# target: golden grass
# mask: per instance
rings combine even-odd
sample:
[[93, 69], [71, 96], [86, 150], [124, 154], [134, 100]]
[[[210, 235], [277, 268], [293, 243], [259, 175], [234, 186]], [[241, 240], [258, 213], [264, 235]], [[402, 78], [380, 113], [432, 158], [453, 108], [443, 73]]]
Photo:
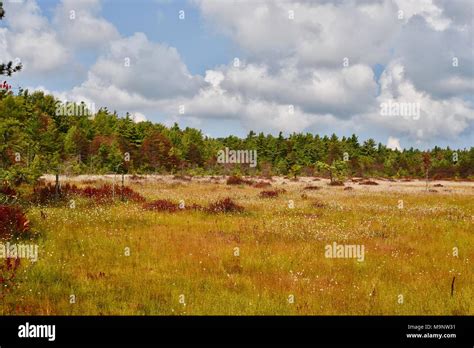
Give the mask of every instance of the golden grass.
[[[150, 201], [155, 199], [184, 200], [186, 205], [194, 203], [205, 206], [228, 196], [246, 209], [243, 214], [212, 214], [202, 211], [181, 211], [173, 213], [145, 211], [140, 204], [119, 202], [96, 206], [86, 199], [77, 199], [75, 210], [68, 207], [31, 208], [28, 215], [36, 229], [40, 231], [38, 263], [24, 261], [18, 276], [18, 286], [2, 299], [2, 314], [80, 315], [201, 315], [212, 314], [235, 315], [398, 315], [474, 315], [474, 282], [472, 261], [474, 257], [474, 208], [472, 187], [453, 186], [450, 193], [429, 193], [420, 185], [407, 191], [357, 189], [349, 191], [319, 183], [321, 190], [303, 191], [307, 183], [273, 184], [275, 188], [285, 188], [286, 192], [273, 199], [259, 198], [259, 188], [211, 183], [205, 180], [186, 182], [147, 180], [130, 184]], [[365, 260], [324, 258], [324, 246], [333, 242], [365, 245]], [[452, 277], [456, 275], [454, 297], [450, 294]], [[459, 248], [459, 257], [453, 257], [453, 247]], [[404, 209], [398, 209], [398, 200], [404, 200]], [[294, 200], [294, 210], [288, 207], [288, 200]], [[70, 304], [70, 295], [75, 295], [76, 303]], [[46, 213], [47, 219], [41, 219], [40, 210]], [[125, 248], [130, 248], [130, 256], [125, 256]], [[402, 305], [398, 301], [400, 293], [404, 300]], [[287, 300], [294, 295], [294, 304]]]

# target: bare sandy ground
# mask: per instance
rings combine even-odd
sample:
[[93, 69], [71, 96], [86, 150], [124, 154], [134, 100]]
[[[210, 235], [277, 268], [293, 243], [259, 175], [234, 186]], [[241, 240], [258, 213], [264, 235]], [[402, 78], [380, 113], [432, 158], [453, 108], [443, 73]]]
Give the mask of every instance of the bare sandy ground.
[[[279, 186], [294, 189], [302, 189], [307, 186], [317, 186], [327, 189], [343, 190], [350, 186], [353, 192], [395, 192], [418, 193], [423, 192], [443, 194], [453, 194], [451, 193], [474, 195], [474, 182], [464, 181], [449, 181], [443, 180], [429, 181], [427, 186], [426, 181], [422, 180], [407, 180], [369, 179], [374, 182], [378, 185], [360, 185], [360, 178], [353, 178], [345, 181], [343, 186], [328, 186], [329, 180], [324, 178], [300, 177], [295, 180], [274, 176], [271, 180], [254, 177], [245, 178], [257, 182], [261, 181], [265, 182], [269, 182], [274, 186]], [[134, 182], [171, 184], [176, 182], [187, 183], [216, 183], [225, 184], [227, 176], [203, 176], [195, 177], [177, 178], [173, 175], [141, 175], [137, 177], [132, 177], [132, 175], [125, 175], [125, 181], [126, 185]], [[61, 183], [69, 182], [72, 183], [89, 183], [93, 182], [114, 183], [118, 184], [122, 181], [120, 175], [107, 174], [109, 175], [89, 175], [67, 176], [60, 176]], [[54, 182], [55, 175], [45, 175], [41, 178], [48, 182]]]

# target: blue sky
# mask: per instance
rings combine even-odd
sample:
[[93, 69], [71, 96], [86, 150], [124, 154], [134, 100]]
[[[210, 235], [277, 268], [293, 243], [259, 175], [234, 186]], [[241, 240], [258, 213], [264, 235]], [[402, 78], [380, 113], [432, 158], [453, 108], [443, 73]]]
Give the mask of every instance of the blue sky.
[[[25, 0], [20, 3], [5, 3], [6, 17], [2, 23], [0, 60], [20, 58], [24, 65], [23, 71], [8, 80], [12, 85], [44, 90], [63, 100], [85, 101], [98, 107], [105, 106], [120, 113], [131, 112], [137, 121], [146, 119], [167, 124], [177, 122], [182, 126], [194, 126], [213, 136], [244, 135], [250, 130], [268, 133], [306, 132], [343, 135], [358, 134], [362, 140], [370, 137], [393, 148], [444, 146], [472, 147], [474, 111], [474, 77], [472, 5], [468, 0], [446, 1], [373, 0], [364, 2], [348, 0], [338, 2], [285, 0], [271, 1], [230, 0], [226, 1], [206, 0], [175, 1], [167, 0]], [[382, 113], [382, 106], [389, 102], [402, 108], [408, 104], [419, 105], [420, 115], [405, 115], [394, 109], [388, 117]], [[179, 10], [185, 10], [185, 19], [179, 19]], [[178, 111], [181, 106], [186, 110], [183, 115]], [[127, 58], [131, 63], [128, 67], [123, 63]], [[451, 63], [455, 56], [459, 65]], [[236, 56], [240, 63], [234, 66]]]

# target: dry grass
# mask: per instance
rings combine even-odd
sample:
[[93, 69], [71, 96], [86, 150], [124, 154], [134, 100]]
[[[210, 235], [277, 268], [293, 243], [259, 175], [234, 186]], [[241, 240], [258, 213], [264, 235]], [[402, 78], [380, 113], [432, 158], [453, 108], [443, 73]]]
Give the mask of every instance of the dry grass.
[[[436, 193], [427, 192], [423, 182], [399, 182], [377, 181], [380, 185], [368, 186], [346, 183], [352, 190], [324, 185], [317, 191], [305, 191], [306, 199], [301, 199], [301, 191], [314, 179], [302, 178], [297, 182], [276, 178], [271, 182], [275, 189], [286, 188], [272, 200], [259, 198], [260, 189], [245, 185], [231, 186], [200, 178], [178, 182], [171, 176], [157, 177], [146, 176], [138, 183], [127, 178], [127, 183], [149, 201], [164, 200], [206, 207], [228, 197], [246, 212], [237, 214], [211, 214], [205, 210], [184, 210], [178, 213], [145, 210], [140, 202], [117, 202], [101, 205], [91, 204], [88, 198], [78, 198], [75, 210], [66, 205], [30, 209], [28, 216], [33, 227], [40, 232], [38, 263], [23, 261], [17, 276], [18, 286], [2, 299], [2, 314], [78, 315], [83, 314], [137, 315], [248, 314], [328, 315], [335, 314], [381, 314], [474, 315], [474, 282], [472, 261], [474, 257], [474, 227], [473, 184], [448, 182]], [[324, 246], [333, 242], [365, 245], [365, 260], [324, 258]], [[91, 177], [85, 179], [111, 182], [112, 177]], [[452, 277], [456, 275], [455, 294], [451, 296]], [[459, 257], [453, 257], [453, 247], [459, 248]], [[70, 295], [76, 295], [76, 304], [70, 304]], [[404, 304], [397, 303], [400, 293], [404, 298]], [[290, 295], [294, 295], [295, 303], [287, 301]], [[403, 201], [403, 209], [399, 209], [399, 201]], [[69, 180], [80, 182], [84, 177]]]

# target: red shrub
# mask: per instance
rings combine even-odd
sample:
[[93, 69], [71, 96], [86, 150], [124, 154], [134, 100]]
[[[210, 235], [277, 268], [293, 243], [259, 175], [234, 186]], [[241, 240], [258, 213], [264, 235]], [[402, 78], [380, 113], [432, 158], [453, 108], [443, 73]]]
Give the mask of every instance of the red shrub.
[[266, 191], [261, 191], [260, 193], [260, 197], [263, 198], [273, 198], [278, 197], [279, 193], [279, 191], [275, 190], [270, 190]]
[[208, 211], [212, 213], [226, 213], [239, 212], [243, 212], [244, 208], [241, 206], [233, 202], [231, 198], [225, 198], [209, 205]]
[[16, 206], [4, 205], [0, 205], [0, 239], [9, 239], [16, 234], [28, 232], [30, 227], [29, 225], [29, 221], [24, 213], [20, 207]]
[[7, 185], [2, 185], [4, 186], [0, 186], [0, 194], [2, 194], [8, 197], [18, 196], [17, 195], [17, 193], [14, 189]]
[[196, 204], [187, 205], [182, 209], [180, 208], [179, 204], [173, 202], [165, 199], [160, 199], [162, 200], [157, 200], [147, 203], [144, 204], [143, 207], [145, 210], [156, 211], [160, 211], [175, 212], [179, 210], [199, 210], [203, 210], [203, 209], [200, 205]]
[[71, 185], [67, 183], [63, 186], [61, 186], [57, 195], [56, 191], [56, 187], [50, 183], [46, 184], [48, 185], [43, 186], [39, 186], [35, 187], [33, 191], [33, 195], [31, 200], [36, 203], [45, 204], [55, 201], [63, 200], [69, 197], [68, 196], [81, 193], [81, 190], [75, 185]]
[[263, 181], [262, 181], [255, 183], [253, 186], [253, 187], [258, 188], [264, 188], [273, 186], [271, 184], [271, 183]]
[[309, 185], [305, 187], [304, 190], [320, 190], [321, 188], [322, 187]]
[[[122, 187], [115, 187], [115, 193], [113, 186], [106, 184], [102, 186], [97, 188], [88, 186], [80, 190], [80, 195], [89, 198], [94, 199], [98, 202], [104, 202], [111, 201], [114, 197], [118, 198], [122, 197]], [[123, 195], [124, 199], [136, 202], [144, 202], [145, 198], [135, 191], [129, 187], [123, 187]]]
[[226, 182], [227, 185], [241, 185], [243, 184], [252, 185], [253, 182], [250, 180], [243, 179], [242, 177], [238, 176], [229, 176]]
[[143, 205], [143, 208], [147, 210], [175, 212], [175, 211], [179, 210], [179, 205], [168, 200], [155, 200], [155, 201], [147, 203]]
[[367, 180], [359, 182], [359, 185], [380, 185], [377, 182], [369, 180]]

